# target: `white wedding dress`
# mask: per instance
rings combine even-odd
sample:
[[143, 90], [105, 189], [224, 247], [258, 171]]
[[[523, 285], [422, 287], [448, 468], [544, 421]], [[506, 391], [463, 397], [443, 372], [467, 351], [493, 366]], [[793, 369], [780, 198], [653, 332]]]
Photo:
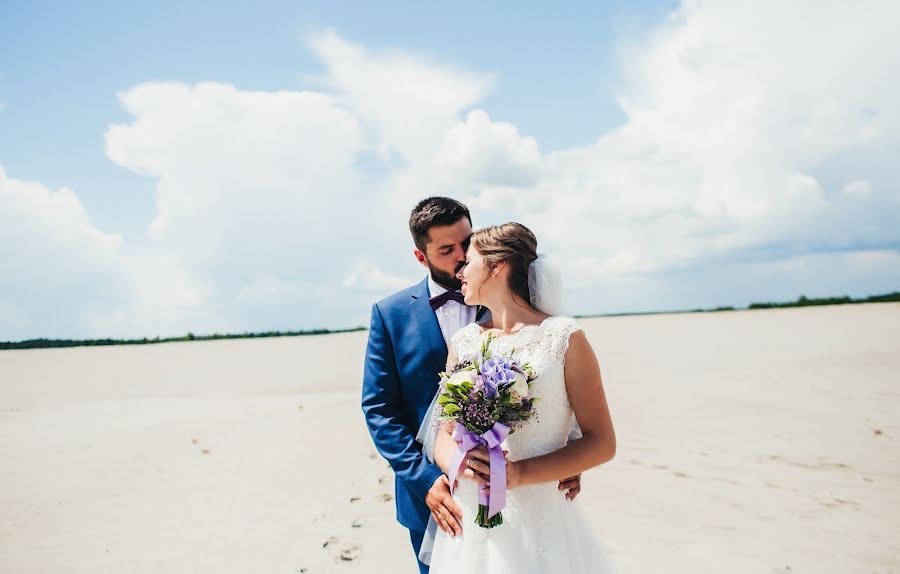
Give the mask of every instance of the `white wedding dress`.
[[[491, 529], [481, 528], [474, 523], [478, 508], [477, 484], [461, 477], [453, 496], [463, 512], [462, 535], [452, 538], [436, 527], [432, 518], [420, 556], [423, 562], [430, 563], [430, 574], [458, 574], [472, 572], [522, 574], [554, 573], [567, 574], [605, 574], [615, 572], [598, 537], [578, 500], [570, 501], [565, 498], [565, 491], [558, 490], [558, 481], [516, 487], [507, 492], [502, 525]], [[503, 335], [491, 341], [491, 350], [502, 353], [515, 346], [517, 358], [530, 364], [538, 376], [532, 385], [533, 395], [540, 398], [535, 405], [536, 415], [508, 436], [504, 447], [509, 449], [509, 459], [514, 461], [540, 456], [567, 446], [574, 418], [564, 381], [564, 360], [570, 334], [579, 328], [573, 318], [562, 316], [551, 316], [540, 325], [530, 325], [511, 335]], [[461, 329], [452, 337], [451, 345], [457, 357], [478, 353], [485, 336], [476, 322]], [[433, 410], [427, 421], [435, 417]]]

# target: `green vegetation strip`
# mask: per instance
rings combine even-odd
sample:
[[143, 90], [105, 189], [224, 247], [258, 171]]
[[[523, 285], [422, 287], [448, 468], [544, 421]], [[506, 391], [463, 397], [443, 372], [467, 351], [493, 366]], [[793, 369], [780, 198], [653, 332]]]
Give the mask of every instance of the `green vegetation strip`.
[[[802, 295], [796, 301], [783, 303], [769, 302], [751, 303], [746, 309], [757, 309], [812, 306], [866, 303], [891, 302], [900, 302], [900, 292], [892, 292], [886, 294], [869, 296], [864, 298], [854, 299], [847, 296], [820, 298], [808, 298]], [[631, 312], [595, 315], [579, 315], [578, 318], [641, 315], [682, 313], [705, 312], [732, 311], [741, 309], [731, 306], [724, 306], [714, 308], [704, 309], [700, 308], [687, 310], [657, 311], [651, 312]]]
[[294, 331], [275, 331], [256, 333], [230, 334], [196, 335], [190, 333], [181, 337], [161, 338], [157, 337], [150, 339], [146, 338], [138, 339], [102, 339], [80, 340], [54, 339], [35, 339], [18, 342], [0, 342], [0, 350], [86, 346], [125, 345], [136, 345], [160, 343], [206, 340], [258, 338], [330, 334], [366, 330], [363, 326], [352, 328], [335, 330], [321, 329]]

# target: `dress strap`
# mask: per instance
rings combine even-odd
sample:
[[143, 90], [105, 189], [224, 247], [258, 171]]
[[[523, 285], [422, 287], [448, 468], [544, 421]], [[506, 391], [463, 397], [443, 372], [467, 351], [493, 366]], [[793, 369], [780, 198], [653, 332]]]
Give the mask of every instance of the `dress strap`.
[[549, 339], [549, 353], [553, 359], [564, 362], [564, 358], [569, 346], [569, 341], [571, 334], [582, 329], [578, 323], [574, 318], [566, 316], [554, 316], [547, 321], [546, 329], [546, 334]]

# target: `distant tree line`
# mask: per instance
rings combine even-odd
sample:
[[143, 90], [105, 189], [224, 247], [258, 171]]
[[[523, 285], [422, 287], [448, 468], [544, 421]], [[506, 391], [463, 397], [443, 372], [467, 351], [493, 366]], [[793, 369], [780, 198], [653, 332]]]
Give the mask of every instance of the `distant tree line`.
[[87, 340], [53, 339], [40, 338], [16, 342], [0, 342], [0, 350], [65, 347], [87, 346], [124, 345], [136, 345], [173, 342], [225, 339], [235, 339], [315, 335], [350, 332], [365, 330], [364, 326], [353, 328], [333, 330], [327, 329], [320, 329], [293, 331], [272, 331], [256, 333], [226, 334], [196, 335], [190, 332], [181, 337], [159, 338], [161, 337], [134, 339], [93, 339]]
[[[745, 309], [755, 309], [808, 306], [884, 302], [900, 302], [900, 292], [892, 292], [885, 294], [877, 295], [856, 299], [847, 296], [819, 298], [808, 298], [802, 294], [796, 301], [788, 302], [764, 302], [752, 303]], [[618, 313], [599, 315], [581, 315], [578, 317], [618, 316], [664, 314], [703, 312], [730, 311], [741, 309], [731, 306], [721, 306], [707, 309], [697, 308], [688, 310]]]
[[854, 299], [847, 296], [838, 297], [816, 298], [808, 298], [802, 295], [794, 302], [781, 303], [773, 302], [751, 303], [747, 309], [754, 309], [780, 307], [794, 307], [824, 305], [863, 303], [882, 302], [895, 302], [900, 301], [900, 292], [892, 292], [886, 294], [870, 296], [865, 298]]

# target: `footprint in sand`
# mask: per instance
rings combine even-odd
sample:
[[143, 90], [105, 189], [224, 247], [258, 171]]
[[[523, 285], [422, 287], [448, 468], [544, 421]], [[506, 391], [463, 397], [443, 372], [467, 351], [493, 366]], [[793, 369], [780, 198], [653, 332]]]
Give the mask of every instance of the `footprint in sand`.
[[351, 561], [356, 560], [359, 556], [359, 546], [354, 544], [347, 544], [342, 547], [338, 557], [340, 561]]
[[386, 494], [379, 495], [377, 498], [378, 501], [383, 502], [389, 502], [395, 499], [394, 498], [391, 494], [384, 493]]
[[741, 483], [737, 480], [731, 477], [712, 477], [712, 481], [713, 480], [720, 482], [724, 482], [729, 484], [736, 485], [740, 484]]
[[[192, 436], [191, 439], [192, 444], [197, 445], [199, 445], [199, 438], [195, 436]], [[207, 448], [201, 448], [201, 454], [206, 455], [210, 453], [210, 450]]]
[[846, 505], [856, 506], [860, 506], [859, 502], [837, 498], [830, 499], [819, 499], [818, 503], [822, 506], [830, 508]]
[[844, 463], [834, 462], [829, 462], [825, 459], [828, 457], [818, 457], [818, 462], [814, 464], [806, 462], [788, 459], [777, 455], [768, 455], [768, 460], [778, 461], [788, 465], [810, 469], [824, 469], [847, 470], [852, 470], [852, 467]]
[[[335, 562], [350, 561], [356, 560], [359, 556], [359, 545], [347, 542], [340, 545], [335, 556]], [[336, 536], [331, 536], [323, 545], [323, 550], [330, 546], [333, 547], [340, 543], [340, 538]]]

